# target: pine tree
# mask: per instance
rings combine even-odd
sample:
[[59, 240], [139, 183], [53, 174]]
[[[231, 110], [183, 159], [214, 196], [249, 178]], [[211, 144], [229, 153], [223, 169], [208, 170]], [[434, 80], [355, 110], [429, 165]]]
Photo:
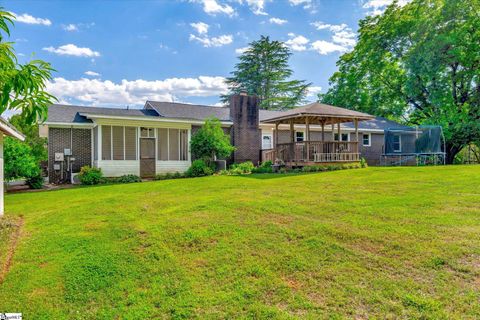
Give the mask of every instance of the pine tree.
[[291, 55], [289, 48], [279, 41], [271, 41], [268, 36], [261, 36], [260, 40], [251, 42], [248, 48], [239, 58], [240, 61], [235, 65], [235, 69], [226, 81], [229, 86], [229, 93], [221, 97], [224, 102], [228, 101], [230, 95], [239, 93], [245, 91], [249, 94], [258, 96], [261, 99], [260, 108], [270, 110], [279, 110], [293, 108], [304, 100], [307, 93], [308, 88], [311, 84], [307, 83], [303, 80], [290, 80], [293, 72], [289, 67], [288, 61]]

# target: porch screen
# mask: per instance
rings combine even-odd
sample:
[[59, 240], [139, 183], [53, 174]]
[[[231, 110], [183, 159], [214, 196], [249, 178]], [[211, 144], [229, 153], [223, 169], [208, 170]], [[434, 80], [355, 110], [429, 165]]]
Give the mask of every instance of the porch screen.
[[168, 155], [168, 129], [163, 128], [159, 128], [157, 133], [158, 133], [157, 137], [158, 143], [157, 141], [158, 145], [157, 149], [158, 151], [158, 155], [157, 159], [163, 161], [169, 160]]
[[137, 128], [136, 127], [125, 127], [125, 160], [137, 160], [136, 153], [137, 130]]
[[179, 161], [179, 130], [177, 129], [169, 129], [169, 160]]
[[124, 160], [124, 127], [122, 126], [113, 126], [112, 129], [112, 136], [113, 160]]
[[180, 130], [180, 160], [183, 161], [187, 161], [188, 159], [188, 130]]
[[102, 160], [110, 160], [112, 159], [111, 150], [111, 126], [108, 126], [102, 125]]

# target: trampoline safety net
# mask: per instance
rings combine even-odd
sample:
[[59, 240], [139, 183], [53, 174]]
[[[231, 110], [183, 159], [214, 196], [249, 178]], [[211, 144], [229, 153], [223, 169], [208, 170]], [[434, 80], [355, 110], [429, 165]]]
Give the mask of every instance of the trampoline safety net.
[[421, 126], [419, 127], [397, 129], [386, 129], [384, 133], [384, 150], [381, 161], [385, 165], [426, 165], [431, 164], [436, 165], [445, 163], [444, 140], [443, 132], [441, 126]]

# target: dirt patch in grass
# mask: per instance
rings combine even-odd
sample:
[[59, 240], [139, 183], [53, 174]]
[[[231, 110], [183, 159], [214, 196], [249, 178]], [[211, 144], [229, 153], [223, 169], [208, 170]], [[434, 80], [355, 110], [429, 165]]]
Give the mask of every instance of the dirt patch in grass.
[[5, 245], [3, 245], [0, 247], [4, 253], [0, 258], [1, 265], [0, 276], [0, 284], [3, 282], [7, 274], [11, 267], [16, 248], [21, 234], [23, 223], [23, 217], [15, 218], [10, 217], [8, 218], [5, 217], [0, 219], [0, 238]]

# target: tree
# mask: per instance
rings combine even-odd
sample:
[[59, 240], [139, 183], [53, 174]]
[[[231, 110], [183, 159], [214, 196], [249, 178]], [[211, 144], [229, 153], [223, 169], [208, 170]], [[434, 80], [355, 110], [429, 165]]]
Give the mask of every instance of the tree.
[[40, 170], [38, 166], [37, 159], [33, 156], [32, 151], [29, 145], [11, 137], [5, 137], [4, 142], [4, 157], [5, 161], [4, 168], [4, 175], [6, 181], [22, 178], [30, 178], [39, 175]]
[[402, 8], [394, 3], [381, 15], [360, 20], [359, 40], [353, 51], [343, 55], [337, 63], [338, 71], [330, 79], [331, 86], [327, 93], [320, 96], [320, 101], [403, 121], [409, 124], [437, 124], [443, 127], [446, 140], [447, 163], [452, 163], [455, 156], [464, 146], [480, 140], [480, 2], [476, 0], [414, 0]]
[[191, 151], [194, 157], [198, 159], [203, 159], [210, 165], [215, 158], [228, 158], [235, 149], [231, 144], [229, 136], [225, 134], [221, 127], [221, 123], [218, 119], [212, 118], [206, 120], [203, 126], [192, 136], [190, 144], [191, 144]]
[[27, 123], [26, 119], [20, 115], [15, 115], [10, 118], [9, 122], [21, 132], [25, 135], [25, 142], [30, 147], [32, 155], [36, 160], [37, 164], [41, 164], [39, 163], [47, 160], [48, 155], [46, 145], [47, 147], [47, 139], [39, 136], [39, 124], [31, 124]]
[[226, 81], [229, 87], [229, 94], [222, 96], [223, 102], [227, 102], [230, 95], [239, 93], [245, 91], [249, 94], [258, 96], [261, 99], [260, 108], [269, 110], [274, 109], [286, 109], [291, 108], [303, 101], [311, 84], [307, 83], [303, 80], [290, 80], [293, 73], [289, 66], [288, 61], [291, 55], [290, 49], [279, 41], [271, 41], [269, 37], [261, 36], [260, 40], [251, 42], [247, 50], [241, 54], [232, 74]]
[[12, 110], [20, 113], [27, 123], [32, 124], [38, 121], [43, 121], [47, 115], [48, 107], [57, 99], [45, 91], [47, 81], [51, 79], [51, 72], [54, 71], [50, 64], [41, 60], [33, 60], [25, 64], [19, 64], [17, 59], [11, 42], [5, 42], [4, 35], [10, 36], [10, 32], [9, 25], [13, 25], [13, 20], [14, 16], [10, 13], [5, 11], [0, 6], [0, 108], [0, 114], [2, 114], [7, 110]]

